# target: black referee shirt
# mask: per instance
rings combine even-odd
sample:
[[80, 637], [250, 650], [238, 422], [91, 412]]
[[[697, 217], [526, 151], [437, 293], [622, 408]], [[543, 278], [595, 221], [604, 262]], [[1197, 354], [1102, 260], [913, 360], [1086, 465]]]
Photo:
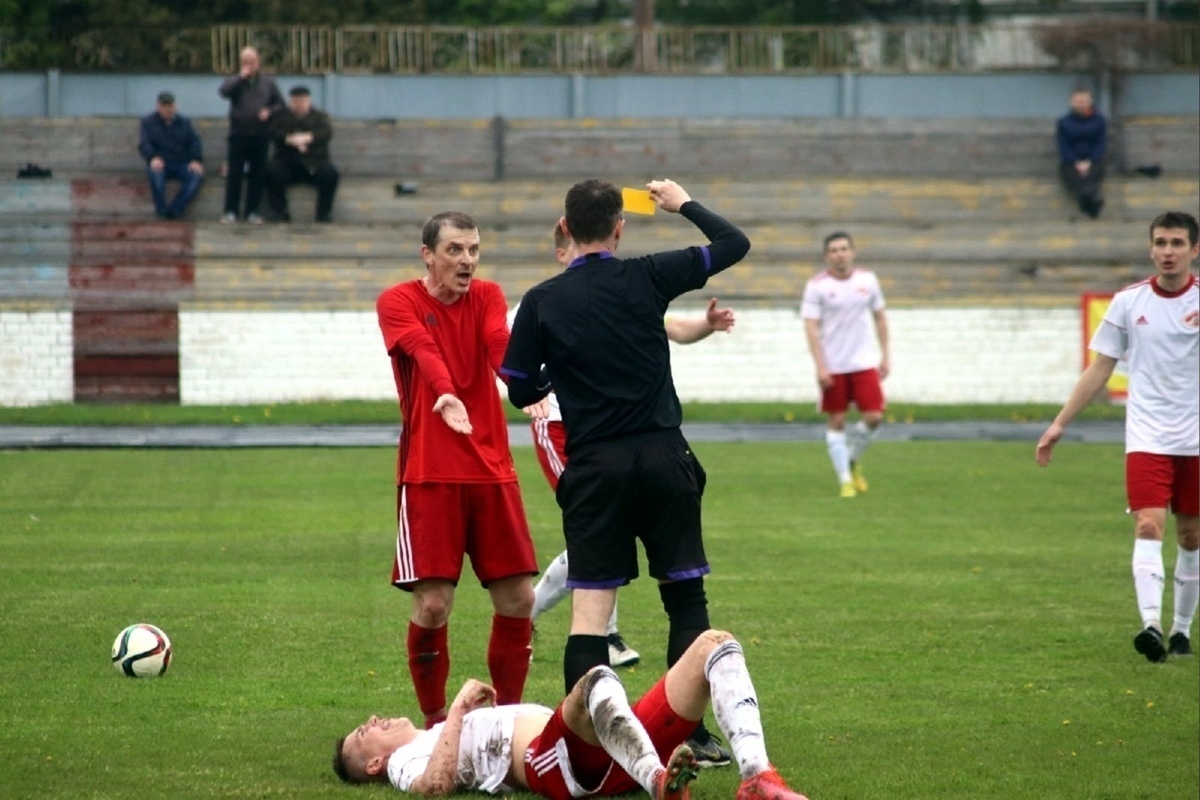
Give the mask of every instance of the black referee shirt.
[[567, 433], [567, 452], [583, 444], [645, 432], [677, 428], [681, 422], [681, 408], [672, 379], [664, 316], [671, 301], [683, 293], [703, 287], [709, 277], [739, 262], [750, 249], [750, 241], [740, 229], [693, 200], [686, 202], [679, 211], [708, 237], [710, 244], [627, 259], [616, 258], [608, 252], [579, 258], [560, 274], [532, 288], [523, 296], [500, 373], [507, 377], [509, 400], [520, 409], [538, 401], [555, 390]]

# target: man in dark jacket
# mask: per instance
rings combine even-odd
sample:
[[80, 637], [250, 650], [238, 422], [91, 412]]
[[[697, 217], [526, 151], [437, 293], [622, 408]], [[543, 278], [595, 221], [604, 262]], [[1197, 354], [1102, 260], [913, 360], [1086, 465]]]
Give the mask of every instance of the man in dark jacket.
[[1065, 186], [1078, 203], [1080, 210], [1092, 218], [1098, 217], [1104, 204], [1101, 194], [1101, 186], [1104, 176], [1104, 160], [1106, 149], [1106, 120], [1094, 107], [1091, 92], [1081, 88], [1073, 91], [1070, 99], [1071, 111], [1057, 121], [1056, 137], [1060, 158], [1060, 174]]
[[247, 184], [244, 219], [254, 224], [261, 224], [263, 220], [258, 212], [263, 190], [263, 177], [269, 149], [268, 124], [272, 116], [284, 109], [283, 97], [273, 79], [261, 73], [259, 55], [253, 47], [247, 47], [240, 53], [240, 68], [238, 73], [227, 78], [219, 88], [220, 95], [230, 101], [226, 191], [222, 223], [232, 223], [238, 220], [243, 178]]
[[329, 143], [333, 135], [330, 119], [327, 114], [313, 107], [309, 88], [297, 85], [289, 93], [289, 107], [273, 118], [271, 126], [271, 137], [274, 142], [274, 152], [266, 173], [266, 187], [268, 203], [275, 218], [283, 222], [291, 222], [285, 187], [301, 182], [316, 186], [317, 196], [315, 219], [320, 223], [330, 222], [333, 202], [339, 178], [337, 170], [330, 162]]
[[[183, 217], [187, 207], [197, 193], [203, 181], [204, 172], [201, 142], [189, 119], [176, 112], [175, 99], [171, 92], [164, 91], [158, 94], [156, 111], [142, 118], [140, 124], [138, 151], [147, 163], [147, 174], [157, 217], [161, 219], [175, 219]], [[166, 200], [166, 180], [180, 181], [180, 189], [169, 205]]]

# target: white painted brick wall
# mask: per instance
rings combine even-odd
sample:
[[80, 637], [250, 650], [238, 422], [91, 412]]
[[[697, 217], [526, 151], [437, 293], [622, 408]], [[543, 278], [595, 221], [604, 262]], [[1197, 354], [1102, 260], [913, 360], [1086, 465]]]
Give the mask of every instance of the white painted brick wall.
[[181, 402], [185, 404], [241, 404], [353, 399], [395, 399], [394, 384], [374, 311], [262, 311], [250, 312], [181, 310], [179, 315], [180, 339]]
[[73, 401], [72, 313], [66, 310], [43, 311], [0, 311], [0, 406], [28, 406]]
[[[394, 399], [394, 386], [373, 311], [225, 312], [188, 310], [180, 312], [181, 396], [184, 404], [222, 404], [351, 399]], [[895, 402], [944, 403], [1063, 402], [1075, 382], [1080, 366], [1078, 309], [890, 309], [893, 373], [884, 386], [888, 397]], [[742, 309], [734, 333], [716, 334], [698, 345], [673, 347], [674, 378], [682, 399], [704, 401], [816, 401], [816, 383], [798, 311], [789, 309]]]

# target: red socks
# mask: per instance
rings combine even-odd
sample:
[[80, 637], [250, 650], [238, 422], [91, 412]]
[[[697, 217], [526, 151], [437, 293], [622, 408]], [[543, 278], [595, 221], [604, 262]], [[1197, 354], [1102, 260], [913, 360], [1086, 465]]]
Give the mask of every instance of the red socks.
[[532, 620], [527, 617], [511, 617], [494, 614], [487, 655], [488, 667], [493, 686], [497, 691], [497, 705], [520, 703], [529, 667], [532, 633]]
[[446, 625], [436, 629], [423, 628], [410, 621], [407, 638], [409, 668], [419, 706], [425, 717], [426, 729], [446, 718], [446, 687], [450, 666]]

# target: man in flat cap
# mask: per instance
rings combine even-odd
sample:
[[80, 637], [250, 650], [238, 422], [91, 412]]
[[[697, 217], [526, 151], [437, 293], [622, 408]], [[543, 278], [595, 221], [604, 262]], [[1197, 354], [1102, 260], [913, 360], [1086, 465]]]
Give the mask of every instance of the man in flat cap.
[[[199, 190], [204, 176], [201, 141], [189, 119], [177, 112], [173, 93], [165, 91], [158, 93], [155, 112], [141, 118], [138, 150], [146, 162], [148, 180], [154, 203], [156, 216], [161, 219], [178, 219], [183, 217], [187, 207]], [[169, 180], [179, 181], [180, 188], [171, 202], [167, 203], [165, 183]]]
[[317, 193], [315, 220], [319, 223], [331, 222], [332, 207], [340, 175], [330, 161], [329, 144], [333, 134], [329, 115], [313, 107], [310, 90], [302, 85], [290, 89], [288, 107], [273, 118], [270, 131], [274, 147], [273, 155], [266, 171], [266, 187], [268, 204], [276, 220], [283, 222], [291, 222], [286, 193], [287, 186], [296, 183], [307, 183], [316, 187]]

